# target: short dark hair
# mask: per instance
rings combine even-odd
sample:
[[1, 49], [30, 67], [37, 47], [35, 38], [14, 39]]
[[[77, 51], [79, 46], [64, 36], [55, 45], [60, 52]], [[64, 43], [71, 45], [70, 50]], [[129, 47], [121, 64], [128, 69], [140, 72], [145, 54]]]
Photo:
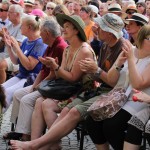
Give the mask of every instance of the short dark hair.
[[140, 22], [136, 21], [135, 21], [138, 27], [139, 26], [144, 26], [144, 24]]

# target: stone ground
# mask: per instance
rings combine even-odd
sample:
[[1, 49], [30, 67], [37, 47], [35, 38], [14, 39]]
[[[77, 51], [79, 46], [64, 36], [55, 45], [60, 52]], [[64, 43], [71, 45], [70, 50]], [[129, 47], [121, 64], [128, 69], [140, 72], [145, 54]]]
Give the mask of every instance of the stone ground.
[[[10, 128], [11, 124], [9, 120], [10, 119], [11, 107], [10, 107], [5, 114], [4, 113], [3, 119], [0, 135], [0, 150], [7, 150], [6, 144], [8, 144], [3, 140], [2, 135], [10, 131], [11, 127]], [[77, 141], [77, 135], [76, 131], [73, 131], [72, 133], [62, 139], [62, 144], [63, 150], [79, 150], [79, 143]], [[90, 139], [89, 136], [86, 136], [84, 140], [84, 146], [83, 150], [96, 150], [95, 146], [94, 145]]]
[[[11, 107], [10, 107], [5, 114], [4, 113], [2, 125], [0, 133], [0, 150], [7, 150], [7, 142], [3, 140], [2, 135], [10, 131], [11, 127], [11, 124], [9, 120], [10, 119]], [[62, 150], [79, 150], [79, 142], [77, 140], [77, 133], [75, 130], [67, 136], [62, 139], [62, 148], [63, 146]], [[85, 136], [84, 141], [84, 146], [83, 150], [96, 150], [95, 146], [94, 145], [89, 137], [90, 136]], [[150, 146], [149, 148], [148, 144], [146, 150], [150, 150]], [[112, 150], [112, 148], [109, 149]]]

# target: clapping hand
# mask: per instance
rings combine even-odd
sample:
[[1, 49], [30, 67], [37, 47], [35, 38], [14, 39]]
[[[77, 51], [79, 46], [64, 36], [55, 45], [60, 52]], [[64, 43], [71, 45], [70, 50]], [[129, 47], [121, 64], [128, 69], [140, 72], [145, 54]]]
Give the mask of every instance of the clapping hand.
[[3, 38], [3, 39], [5, 42], [6, 46], [11, 47], [12, 46], [11, 43], [12, 45], [11, 39], [11, 35], [10, 37], [9, 33], [6, 28], [2, 28]]
[[56, 66], [58, 65], [58, 58], [56, 57], [55, 59], [51, 57], [45, 57], [47, 58], [39, 57], [40, 62], [48, 67], [53, 68], [53, 69], [57, 67]]
[[132, 46], [133, 45], [129, 42], [131, 41], [125, 40], [125, 42], [123, 44], [122, 49], [124, 52], [124, 53], [128, 60], [130, 59], [134, 59], [135, 58], [134, 53]]
[[12, 36], [11, 37], [11, 42], [13, 49], [15, 52], [20, 50], [20, 46], [17, 40]]
[[119, 55], [117, 59], [115, 65], [116, 63], [116, 65], [121, 67], [125, 62], [127, 59], [126, 55], [124, 51], [122, 51]]
[[85, 58], [84, 60], [80, 60], [79, 62], [80, 68], [83, 72], [90, 73], [95, 73], [97, 71], [98, 67], [98, 66], [94, 60], [90, 58]]

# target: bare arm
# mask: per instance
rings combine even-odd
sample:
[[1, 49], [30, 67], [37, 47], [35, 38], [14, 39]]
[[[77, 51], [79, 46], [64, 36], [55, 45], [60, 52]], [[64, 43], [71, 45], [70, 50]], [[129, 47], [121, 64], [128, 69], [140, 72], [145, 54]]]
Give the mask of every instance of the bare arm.
[[55, 70], [56, 70], [58, 71], [55, 71], [57, 76], [69, 81], [73, 82], [80, 79], [83, 73], [84, 72], [80, 69], [79, 62], [79, 61], [86, 58], [87, 57], [93, 59], [93, 54], [89, 48], [85, 47], [83, 47], [79, 52], [77, 55], [77, 56], [73, 64], [73, 66], [71, 72], [69, 72], [65, 70], [64, 70], [66, 58], [65, 52], [67, 51], [64, 51], [62, 63], [60, 67], [59, 68], [58, 70], [58, 66], [58, 65], [55, 60], [55, 59], [49, 57], [49, 64], [45, 63], [50, 66]]
[[134, 89], [135, 94], [133, 94], [133, 99], [134, 97], [133, 101], [135, 98], [137, 102], [137, 100], [143, 102], [150, 103], [150, 96], [145, 93], [141, 91], [138, 91]]
[[120, 76], [120, 71], [115, 68], [120, 68], [120, 70], [122, 66], [125, 62], [127, 58], [126, 57], [124, 51], [122, 51], [118, 57], [116, 61], [108, 72], [107, 75], [107, 80], [110, 85], [114, 87], [116, 84]]
[[12, 47], [19, 59], [22, 65], [28, 70], [33, 70], [35, 66], [36, 66], [39, 61], [33, 57], [32, 56], [28, 56], [28, 57], [23, 54], [22, 50], [21, 50], [19, 45], [17, 41], [16, 41], [14, 37], [11, 37], [12, 43]]
[[[150, 65], [149, 63], [143, 71], [142, 74], [139, 72], [137, 67], [136, 64], [137, 63], [136, 60], [134, 52], [131, 46], [132, 45], [127, 45], [127, 47], [125, 48], [123, 48], [123, 50], [127, 58], [128, 64], [129, 76], [129, 80], [133, 88], [134, 88], [138, 90], [146, 88], [150, 86], [150, 77], [149, 75]], [[139, 53], [139, 50], [134, 51], [136, 52], [138, 51]]]

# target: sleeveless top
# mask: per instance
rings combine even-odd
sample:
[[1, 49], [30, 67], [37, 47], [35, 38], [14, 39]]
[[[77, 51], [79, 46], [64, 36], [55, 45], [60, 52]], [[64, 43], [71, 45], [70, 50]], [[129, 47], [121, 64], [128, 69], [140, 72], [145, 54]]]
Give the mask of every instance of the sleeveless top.
[[[90, 46], [91, 45], [85, 44], [84, 45], [82, 44], [78, 49], [73, 56], [73, 57], [70, 63], [68, 63], [70, 51], [69, 46], [66, 48], [66, 58], [65, 67], [64, 69], [69, 72], [71, 72], [72, 68], [74, 64], [74, 62], [78, 54], [81, 49], [81, 48], [86, 47], [93, 53], [93, 58], [96, 63], [97, 63], [96, 55], [95, 54], [93, 50]], [[92, 88], [94, 84], [94, 81], [92, 77], [91, 78], [91, 74], [84, 74], [82, 78], [81, 77], [82, 84], [83, 82], [84, 89], [86, 89], [90, 87]]]
[[[130, 94], [128, 100], [124, 106], [123, 105], [123, 109], [130, 113], [132, 115], [138, 112], [142, 109], [148, 106], [148, 104], [146, 103], [137, 102], [135, 103], [132, 99], [133, 92], [132, 91], [132, 86], [129, 82], [128, 65], [127, 60], [124, 65], [124, 67], [120, 73], [120, 76], [118, 81], [115, 87], [125, 87], [127, 91], [130, 91]], [[139, 73], [142, 74], [142, 73], [146, 67], [150, 64], [150, 57], [148, 57], [150, 56], [146, 57], [142, 59], [137, 60], [136, 67]], [[141, 90], [144, 92], [145, 92], [145, 93], [150, 95], [150, 87], [146, 88]], [[126, 84], [126, 82], [128, 79], [128, 84]]]

